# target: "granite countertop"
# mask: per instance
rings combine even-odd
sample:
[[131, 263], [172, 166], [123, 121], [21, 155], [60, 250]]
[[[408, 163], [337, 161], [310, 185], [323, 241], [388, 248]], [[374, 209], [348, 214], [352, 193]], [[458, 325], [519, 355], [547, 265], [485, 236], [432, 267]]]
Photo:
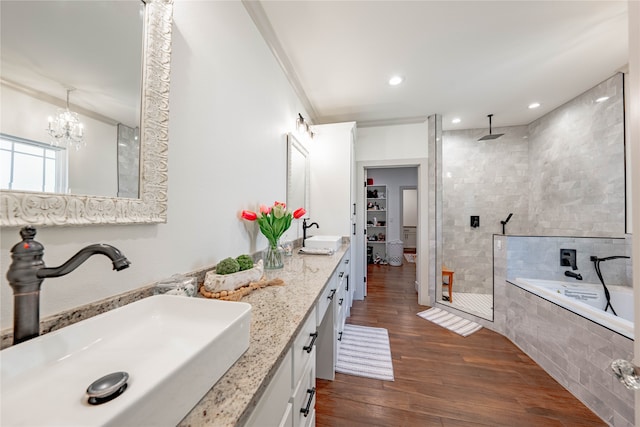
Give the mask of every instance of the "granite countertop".
[[285, 265], [283, 269], [266, 271], [267, 279], [280, 278], [285, 281], [285, 286], [271, 286], [253, 292], [243, 298], [242, 302], [250, 303], [252, 307], [249, 348], [179, 424], [181, 426], [225, 426], [242, 425], [248, 418], [264, 391], [291, 343], [316, 302], [322, 290], [348, 248], [349, 244], [345, 244], [333, 255], [295, 255], [285, 258]]

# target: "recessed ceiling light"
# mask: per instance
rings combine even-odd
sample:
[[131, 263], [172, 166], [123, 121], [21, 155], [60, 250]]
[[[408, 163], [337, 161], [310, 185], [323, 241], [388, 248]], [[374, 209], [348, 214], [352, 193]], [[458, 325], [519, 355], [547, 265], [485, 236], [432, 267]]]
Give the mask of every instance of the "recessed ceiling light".
[[603, 102], [609, 99], [609, 97], [608, 96], [604, 96], [599, 98], [594, 101], [598, 103]]
[[395, 86], [398, 85], [404, 81], [403, 77], [399, 76], [394, 76], [389, 79], [389, 85]]
[[541, 104], [537, 102], [532, 102], [534, 103], [529, 104], [528, 108], [530, 109], [534, 109], [540, 107], [541, 105]]
[[461, 121], [461, 119], [459, 118], [453, 118], [451, 122], [451, 123], [456, 124], [460, 123]]

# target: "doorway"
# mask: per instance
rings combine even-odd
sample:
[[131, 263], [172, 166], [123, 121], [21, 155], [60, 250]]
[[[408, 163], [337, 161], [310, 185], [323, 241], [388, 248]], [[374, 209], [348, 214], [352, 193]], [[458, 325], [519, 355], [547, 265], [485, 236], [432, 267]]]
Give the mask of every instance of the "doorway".
[[[419, 252], [421, 247], [427, 249], [427, 236], [420, 236], [419, 230], [426, 226], [427, 198], [419, 196], [419, 188], [427, 188], [427, 160], [418, 159], [408, 163], [388, 161], [380, 162], [359, 162], [357, 168], [359, 181], [365, 184], [358, 192], [358, 200], [362, 202], [356, 219], [358, 232], [356, 245], [357, 271], [362, 273], [364, 280], [361, 289], [357, 285], [355, 299], [363, 299], [367, 294], [366, 282], [367, 268], [370, 262], [378, 262], [387, 264], [394, 268], [390, 262], [390, 251], [398, 251], [399, 241], [404, 245], [404, 236], [403, 227], [406, 221], [403, 217], [403, 211], [412, 214], [415, 232], [415, 242], [411, 242], [410, 252]], [[426, 261], [415, 263], [416, 273], [415, 286], [419, 299], [421, 295], [428, 300], [427, 276], [428, 266]], [[404, 189], [413, 190], [415, 197], [406, 196], [413, 208], [403, 207]], [[415, 262], [415, 257], [409, 262], [404, 256], [402, 247], [400, 255], [403, 263]], [[421, 290], [420, 283], [425, 285]]]

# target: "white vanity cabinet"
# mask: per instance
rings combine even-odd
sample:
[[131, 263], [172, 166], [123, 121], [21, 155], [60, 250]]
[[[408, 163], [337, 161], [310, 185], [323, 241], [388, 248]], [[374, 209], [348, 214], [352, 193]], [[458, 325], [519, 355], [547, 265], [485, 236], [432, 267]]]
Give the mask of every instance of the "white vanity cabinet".
[[247, 421], [246, 426], [265, 427], [278, 426], [285, 427], [305, 427], [315, 425], [315, 406], [316, 350], [315, 343], [318, 335], [316, 327], [316, 308], [313, 308], [276, 371], [267, 388]]
[[327, 284], [318, 302], [318, 314], [326, 307], [323, 317], [318, 316], [318, 332], [316, 374], [318, 378], [333, 380], [335, 376], [335, 367], [340, 346], [345, 323], [350, 311], [354, 289], [350, 282], [351, 261], [348, 251], [342, 259], [338, 267]]
[[351, 260], [347, 250], [322, 290], [319, 297], [287, 351], [266, 389], [245, 425], [259, 427], [283, 426], [290, 427], [306, 427], [315, 426], [316, 378], [334, 379], [336, 362], [342, 333], [353, 299], [354, 289], [350, 282]]

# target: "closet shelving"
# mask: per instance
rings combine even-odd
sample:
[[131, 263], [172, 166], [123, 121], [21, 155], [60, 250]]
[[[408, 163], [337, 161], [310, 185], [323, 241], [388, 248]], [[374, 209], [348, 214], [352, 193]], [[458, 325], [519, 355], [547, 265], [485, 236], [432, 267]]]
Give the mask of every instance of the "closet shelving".
[[366, 187], [367, 197], [367, 213], [366, 217], [367, 225], [367, 237], [366, 235], [368, 250], [368, 261], [371, 263], [378, 256], [383, 259], [386, 258], [387, 224], [387, 190], [386, 185], [369, 185]]

